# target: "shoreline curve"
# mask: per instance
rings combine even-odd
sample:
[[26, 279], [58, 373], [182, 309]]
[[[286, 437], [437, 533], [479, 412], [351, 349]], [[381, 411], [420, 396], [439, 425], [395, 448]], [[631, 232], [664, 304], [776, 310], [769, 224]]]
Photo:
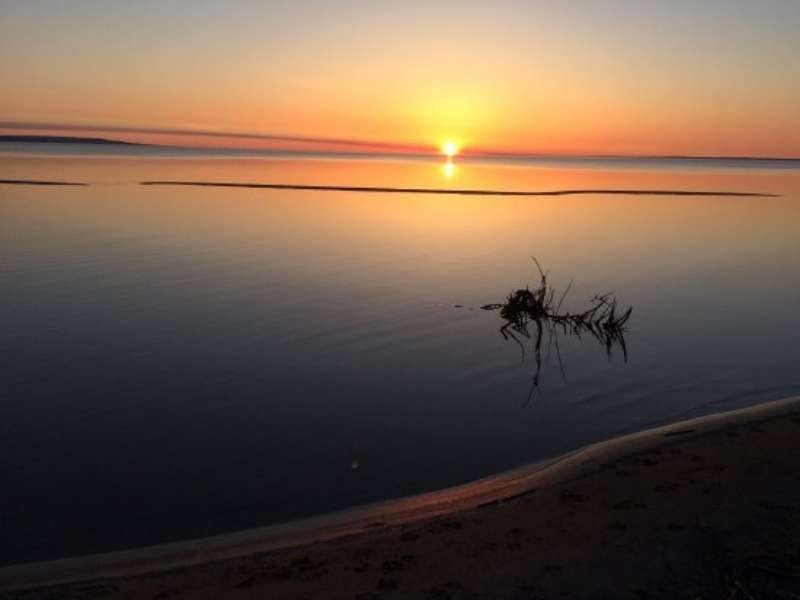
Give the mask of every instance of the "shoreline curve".
[[328, 541], [505, 502], [539, 489], [560, 485], [593, 473], [609, 463], [629, 456], [689, 439], [703, 437], [730, 427], [761, 422], [800, 413], [800, 395], [741, 409], [690, 419], [592, 444], [549, 460], [528, 465], [451, 488], [371, 504], [315, 517], [204, 538], [99, 554], [0, 567], [0, 591], [9, 592], [98, 579], [112, 579], [157, 573]]

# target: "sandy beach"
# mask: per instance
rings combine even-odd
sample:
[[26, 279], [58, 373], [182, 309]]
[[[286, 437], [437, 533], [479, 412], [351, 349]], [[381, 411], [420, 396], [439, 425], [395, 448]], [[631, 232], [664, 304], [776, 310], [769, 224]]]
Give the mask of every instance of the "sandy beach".
[[800, 435], [800, 398], [792, 398], [748, 409], [692, 420], [594, 445], [537, 468], [518, 471], [447, 491], [386, 503], [286, 528], [270, 528], [182, 544], [1, 569], [0, 586], [7, 598], [645, 598], [797, 598], [800, 593]]

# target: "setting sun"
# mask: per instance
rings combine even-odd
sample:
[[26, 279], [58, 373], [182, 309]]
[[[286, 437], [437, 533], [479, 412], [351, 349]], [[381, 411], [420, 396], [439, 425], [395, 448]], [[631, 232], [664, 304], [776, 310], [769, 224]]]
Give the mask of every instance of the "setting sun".
[[442, 146], [442, 153], [448, 157], [452, 157], [458, 154], [459, 149], [457, 144], [453, 141], [446, 141]]

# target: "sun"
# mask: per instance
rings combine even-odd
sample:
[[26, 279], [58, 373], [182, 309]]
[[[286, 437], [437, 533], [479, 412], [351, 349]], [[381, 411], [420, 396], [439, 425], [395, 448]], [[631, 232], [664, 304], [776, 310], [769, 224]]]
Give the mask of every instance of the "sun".
[[459, 149], [457, 143], [453, 141], [446, 141], [442, 146], [441, 150], [443, 154], [449, 157], [452, 157], [458, 154]]

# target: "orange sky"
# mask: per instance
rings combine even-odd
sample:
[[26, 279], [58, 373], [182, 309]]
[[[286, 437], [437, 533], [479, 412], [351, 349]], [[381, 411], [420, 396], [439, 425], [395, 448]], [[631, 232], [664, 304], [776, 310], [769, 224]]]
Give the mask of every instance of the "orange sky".
[[[137, 3], [136, 7], [121, 3], [83, 0], [68, 5], [51, 0], [34, 3], [0, 3], [0, 122], [207, 130], [361, 140], [434, 148], [447, 139], [457, 140], [466, 150], [539, 153], [800, 156], [800, 35], [800, 4], [787, 0], [725, 1], [657, 3], [611, 0], [563, 5], [542, 1], [405, 3], [344, 1], [250, 2]], [[264, 141], [180, 138], [139, 134], [124, 138], [173, 143], [252, 146]]]

